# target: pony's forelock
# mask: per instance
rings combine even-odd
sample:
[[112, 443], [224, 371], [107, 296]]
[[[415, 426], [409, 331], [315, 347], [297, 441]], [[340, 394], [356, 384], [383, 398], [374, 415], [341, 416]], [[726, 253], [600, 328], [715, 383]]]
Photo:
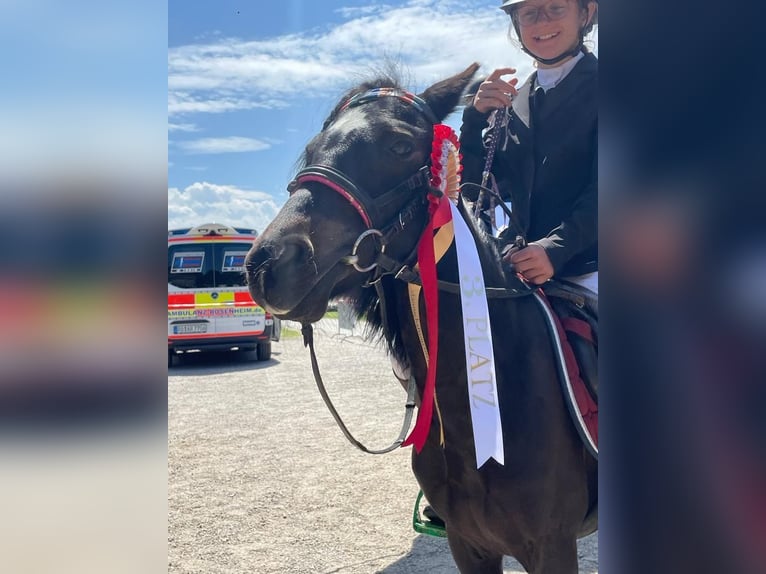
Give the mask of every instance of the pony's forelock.
[[383, 73], [374, 79], [366, 80], [355, 87], [347, 91], [340, 99], [332, 111], [323, 124], [322, 131], [324, 131], [336, 118], [344, 104], [352, 97], [357, 94], [365, 92], [374, 88], [402, 88], [400, 76], [393, 71]]
[[[329, 125], [335, 121], [343, 106], [350, 98], [359, 93], [365, 92], [374, 88], [396, 88], [401, 89], [403, 81], [401, 71], [393, 65], [387, 67], [383, 70], [375, 72], [376, 76], [369, 79], [364, 80], [356, 86], [346, 91], [336, 104], [331, 112], [323, 123], [321, 132], [325, 131]], [[307, 163], [306, 156], [306, 149], [304, 149], [294, 166], [294, 171], [296, 172], [306, 167]]]

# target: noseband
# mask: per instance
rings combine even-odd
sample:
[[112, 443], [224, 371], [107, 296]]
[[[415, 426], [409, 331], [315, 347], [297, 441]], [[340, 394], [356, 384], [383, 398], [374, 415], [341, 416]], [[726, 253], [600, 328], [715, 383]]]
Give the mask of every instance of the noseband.
[[288, 185], [287, 190], [291, 194], [304, 184], [310, 182], [317, 182], [337, 192], [353, 206], [369, 229], [377, 228], [380, 223], [381, 213], [388, 205], [394, 201], [401, 192], [410, 192], [427, 185], [430, 183], [430, 167], [425, 165], [403, 182], [397, 185], [378, 197], [374, 197], [357, 185], [341, 171], [328, 165], [315, 164], [302, 169]]
[[[384, 255], [386, 245], [392, 237], [400, 233], [416, 214], [418, 207], [426, 203], [426, 196], [414, 196], [387, 225], [383, 225], [382, 215], [390, 204], [394, 203], [401, 193], [408, 193], [425, 187], [431, 192], [430, 179], [431, 175], [430, 166], [427, 162], [411, 176], [379, 196], [374, 197], [341, 171], [331, 166], [319, 164], [310, 165], [299, 171], [295, 178], [288, 184], [287, 190], [291, 194], [307, 183], [316, 182], [335, 191], [354, 207], [368, 229], [357, 238], [351, 255], [345, 260], [361, 272], [372, 271], [380, 262], [380, 257]], [[423, 99], [411, 93], [395, 88], [376, 88], [355, 95], [343, 104], [337, 113], [376, 100], [382, 97], [396, 97], [421, 112], [433, 125], [438, 123], [436, 116]], [[356, 254], [362, 242], [369, 237], [377, 239], [381, 245], [377, 260], [366, 266], [360, 265]]]

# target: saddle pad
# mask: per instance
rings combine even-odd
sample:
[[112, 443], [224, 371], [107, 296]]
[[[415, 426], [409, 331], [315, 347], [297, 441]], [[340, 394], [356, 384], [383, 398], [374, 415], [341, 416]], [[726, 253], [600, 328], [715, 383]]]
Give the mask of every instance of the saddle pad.
[[562, 324], [541, 289], [537, 289], [534, 294], [543, 311], [554, 348], [558, 370], [564, 398], [576, 429], [589, 452], [597, 459], [598, 455], [598, 405], [591, 397], [581, 377], [578, 365]]

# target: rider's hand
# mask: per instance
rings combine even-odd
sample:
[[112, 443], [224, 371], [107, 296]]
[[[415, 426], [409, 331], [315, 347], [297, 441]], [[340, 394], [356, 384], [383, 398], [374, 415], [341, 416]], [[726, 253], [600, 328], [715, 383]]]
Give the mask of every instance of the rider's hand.
[[487, 113], [492, 110], [510, 106], [512, 99], [517, 94], [516, 85], [519, 78], [513, 78], [509, 81], [502, 80], [500, 76], [514, 74], [517, 70], [513, 68], [501, 68], [493, 71], [488, 77], [480, 86], [473, 100], [473, 105], [476, 110], [482, 113]]
[[543, 283], [553, 277], [554, 270], [551, 262], [544, 248], [534, 243], [530, 243], [528, 246], [522, 249], [512, 249], [504, 256], [504, 260], [513, 264], [516, 271], [522, 275], [526, 280], [538, 285]]

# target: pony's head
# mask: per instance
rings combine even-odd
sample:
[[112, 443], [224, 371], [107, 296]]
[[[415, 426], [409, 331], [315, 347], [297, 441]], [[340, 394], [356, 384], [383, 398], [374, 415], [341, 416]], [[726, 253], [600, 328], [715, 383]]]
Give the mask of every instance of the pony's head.
[[426, 198], [429, 188], [428, 168], [434, 124], [441, 122], [458, 104], [460, 97], [480, 66], [473, 64], [461, 73], [433, 85], [420, 94], [410, 94], [388, 78], [362, 84], [347, 93], [325, 121], [322, 131], [311, 140], [304, 152], [304, 167], [289, 185], [290, 197], [276, 217], [257, 239], [246, 259], [249, 289], [254, 300], [279, 317], [312, 323], [323, 316], [329, 299], [359, 290], [369, 278], [366, 268], [370, 255], [381, 248], [379, 230], [386, 236], [385, 253], [405, 258], [415, 247], [426, 221]]

